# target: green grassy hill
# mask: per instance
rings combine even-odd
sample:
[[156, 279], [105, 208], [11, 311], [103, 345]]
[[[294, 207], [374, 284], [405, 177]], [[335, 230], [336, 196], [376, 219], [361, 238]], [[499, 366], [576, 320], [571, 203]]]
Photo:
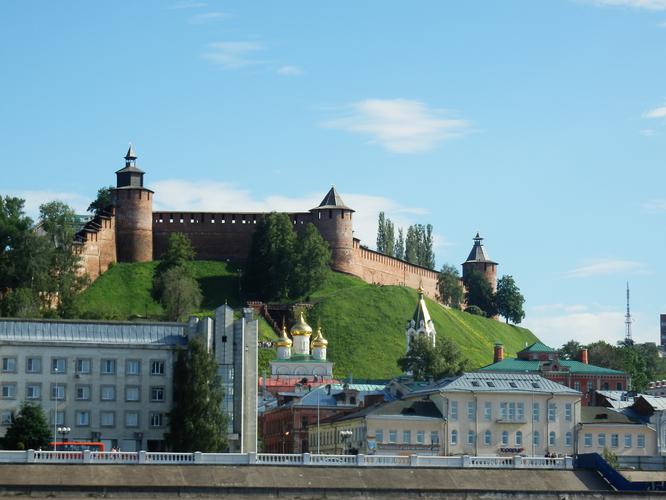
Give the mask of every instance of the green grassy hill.
[[[322, 288], [311, 295], [310, 301], [317, 304], [307, 318], [313, 327], [320, 321], [325, 336], [329, 341], [329, 359], [335, 362], [335, 376], [374, 379], [389, 378], [400, 373], [395, 361], [405, 353], [405, 326], [416, 308], [417, 292], [407, 287], [370, 285], [355, 277], [331, 272]], [[150, 294], [152, 273], [156, 263], [116, 264], [82, 294], [79, 303], [82, 316], [90, 318], [125, 319], [140, 317], [159, 319], [163, 313], [161, 306], [153, 300]], [[490, 363], [493, 355], [493, 345], [497, 340], [504, 344], [506, 354], [512, 356], [526, 344], [539, 340], [528, 330], [470, 314], [445, 308], [433, 301], [426, 301], [438, 334], [447, 336], [456, 343], [474, 368]], [[199, 261], [194, 263], [195, 274], [202, 288], [204, 300], [200, 314], [210, 314], [217, 306], [226, 302], [232, 306], [240, 306], [238, 269], [226, 262]], [[277, 336], [263, 319], [260, 323], [260, 339], [273, 339]], [[260, 349], [260, 371], [274, 355], [274, 349]]]

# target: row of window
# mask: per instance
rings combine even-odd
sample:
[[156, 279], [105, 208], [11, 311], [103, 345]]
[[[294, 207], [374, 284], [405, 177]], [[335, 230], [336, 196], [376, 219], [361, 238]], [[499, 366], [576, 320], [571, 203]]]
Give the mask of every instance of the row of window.
[[[77, 358], [74, 360], [74, 369], [76, 374], [91, 374], [93, 371], [93, 358]], [[99, 373], [103, 375], [113, 375], [117, 373], [118, 360], [111, 358], [100, 359], [99, 366]], [[50, 372], [54, 374], [62, 374], [67, 373], [68, 363], [67, 358], [59, 357], [52, 357], [50, 360]], [[25, 360], [25, 373], [42, 373], [42, 357], [27, 357]], [[17, 373], [18, 369], [18, 364], [17, 357], [2, 357], [1, 369], [3, 373]], [[141, 359], [127, 359], [125, 362], [125, 375], [141, 375]], [[165, 375], [165, 360], [150, 360], [149, 364], [151, 375]]]
[[[594, 391], [594, 381], [588, 381], [586, 385], [587, 391], [588, 393]], [[581, 385], [580, 381], [574, 381], [574, 389], [581, 392]], [[602, 390], [610, 390], [610, 383], [606, 381], [602, 383]], [[623, 386], [622, 382], [616, 382], [615, 390], [621, 391], [623, 390]]]
[[[391, 444], [398, 443], [398, 430], [388, 430], [387, 441], [384, 440], [385, 437], [383, 429], [377, 429], [375, 432], [375, 438], [377, 443], [387, 443]], [[402, 433], [402, 444], [413, 444], [412, 439], [412, 430], [404, 430]], [[426, 431], [416, 431], [415, 436], [415, 444], [426, 444], [425, 438], [426, 436]], [[430, 441], [428, 444], [439, 445], [439, 433], [436, 431], [430, 431]]]
[[[526, 422], [525, 407], [525, 402], [501, 401], [498, 406], [496, 416], [499, 420], [515, 422]], [[555, 422], [558, 418], [558, 405], [555, 403], [548, 403], [547, 408], [547, 418], [549, 422]], [[485, 401], [483, 405], [483, 419], [487, 421], [492, 421], [494, 416], [493, 404], [489, 401]], [[471, 421], [476, 420], [477, 415], [476, 400], [467, 401], [467, 419]], [[458, 401], [452, 400], [449, 405], [449, 417], [450, 421], [457, 421], [459, 414]], [[539, 422], [541, 417], [541, 405], [538, 401], [532, 404], [532, 412], [531, 419], [535, 422]], [[567, 421], [573, 421], [573, 403], [564, 403], [564, 419]]]
[[[74, 414], [74, 426], [79, 427], [90, 427], [92, 424], [92, 412], [89, 410], [76, 410]], [[115, 411], [99, 411], [99, 427], [116, 427], [117, 424]], [[124, 414], [124, 425], [128, 428], [135, 428], [140, 426], [141, 416], [141, 411], [126, 411]], [[149, 412], [148, 417], [148, 425], [153, 428], [163, 427], [165, 424], [165, 414], [160, 412]], [[65, 425], [65, 414], [62, 410], [55, 413], [51, 410], [50, 415], [50, 425]], [[13, 413], [10, 411], [3, 411], [0, 415], [0, 424], [6, 426], [11, 425], [13, 418]]]
[[[508, 446], [512, 445], [521, 448], [524, 444], [523, 433], [520, 431], [516, 431], [513, 436], [513, 443], [510, 442], [510, 431], [502, 431], [500, 434], [500, 446]], [[486, 430], [482, 436], [484, 446], [494, 446], [493, 434], [491, 430]], [[558, 441], [556, 432], [552, 431], [548, 434], [548, 446], [558, 446]], [[450, 445], [457, 445], [459, 441], [459, 434], [457, 430], [451, 430], [450, 437]], [[564, 446], [571, 447], [573, 444], [573, 436], [572, 432], [567, 432], [564, 437]], [[470, 430], [467, 434], [467, 445], [474, 445], [476, 441], [476, 435], [474, 431]], [[541, 438], [539, 431], [532, 432], [532, 441], [534, 446], [540, 446]]]
[[[99, 401], [117, 401], [117, 389], [115, 385], [101, 385], [99, 391]], [[42, 400], [42, 383], [28, 383], [26, 385], [25, 399], [29, 400]], [[92, 401], [92, 385], [78, 384], [75, 387], [75, 400], [82, 401]], [[124, 400], [128, 402], [137, 402], [141, 401], [141, 386], [127, 385], [124, 388]], [[52, 383], [50, 387], [50, 400], [66, 400], [67, 388], [67, 384], [62, 384]], [[17, 395], [17, 384], [14, 382], [4, 382], [0, 384], [1, 395], [2, 399], [16, 399]], [[151, 402], [164, 402], [166, 393], [164, 386], [151, 386], [149, 394]]]
[[[610, 434], [610, 448], [619, 448], [620, 438], [619, 434], [612, 433], [614, 434]], [[606, 447], [607, 445], [606, 433], [597, 433], [597, 445], [600, 447]], [[633, 445], [633, 434], [624, 434], [623, 439], [624, 448], [631, 448]], [[584, 436], [583, 443], [585, 447], [593, 447], [593, 434], [589, 433], [585, 433]], [[645, 448], [645, 434], [638, 434], [636, 437], [636, 442], [637, 448]]]
[[[343, 442], [343, 439], [339, 436], [340, 429], [334, 429], [332, 430], [324, 431], [319, 434], [320, 444], [321, 446], [338, 444]], [[349, 439], [351, 443], [363, 441], [365, 438], [365, 429], [362, 427], [356, 427], [352, 430], [351, 428], [352, 434]], [[317, 437], [315, 433], [314, 438], [314, 443], [316, 443]]]

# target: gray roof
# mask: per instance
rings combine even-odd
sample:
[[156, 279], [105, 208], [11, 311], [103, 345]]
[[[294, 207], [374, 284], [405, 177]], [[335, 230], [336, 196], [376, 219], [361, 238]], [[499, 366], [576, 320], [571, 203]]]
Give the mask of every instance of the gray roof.
[[147, 345], [187, 345], [186, 331], [187, 324], [177, 323], [145, 323], [53, 320], [31, 320], [9, 319], [1, 318], [0, 323], [0, 342], [55, 343], [66, 343], [70, 342], [96, 344]]
[[467, 262], [485, 262], [493, 264], [498, 264], [491, 260], [490, 260], [482, 243], [483, 237], [482, 239], [477, 231], [476, 237], [474, 239], [474, 245], [466, 261]]
[[411, 397], [415, 395], [438, 392], [472, 392], [486, 393], [490, 392], [507, 393], [507, 392], [536, 394], [541, 393], [580, 395], [580, 392], [557, 383], [535, 374], [476, 372], [471, 372], [455, 377], [442, 379], [429, 388], [411, 393], [406, 397]]
[[124, 158], [128, 160], [131, 159], [136, 159], [138, 158], [133, 148], [133, 145], [130, 143], [127, 153]]
[[[340, 401], [336, 396], [344, 393], [344, 388], [342, 384], [331, 384], [331, 393], [328, 394], [327, 383], [310, 391], [303, 393], [290, 392], [288, 393], [279, 393], [286, 395], [295, 396], [300, 398], [285, 404], [295, 406], [343, 406]], [[347, 384], [348, 390], [355, 390], [359, 391], [358, 397], [362, 401], [366, 395], [376, 395], [383, 394], [386, 401], [394, 398], [386, 391], [384, 384]]]
[[350, 207], [346, 206], [340, 196], [337, 192], [333, 185], [322, 201], [316, 209], [331, 209], [335, 208], [348, 210], [353, 211]]
[[639, 396], [655, 410], [666, 410], [666, 397], [661, 397], [646, 395], [643, 394]]
[[377, 404], [362, 409], [356, 412], [331, 418], [330, 421], [342, 421], [369, 416], [394, 416], [415, 417], [443, 419], [442, 414], [434, 402], [430, 401], [406, 399]]
[[583, 406], [581, 409], [581, 423], [584, 424], [610, 423], [623, 424], [644, 424], [641, 421], [629, 412], [615, 411], [605, 407], [589, 406]]

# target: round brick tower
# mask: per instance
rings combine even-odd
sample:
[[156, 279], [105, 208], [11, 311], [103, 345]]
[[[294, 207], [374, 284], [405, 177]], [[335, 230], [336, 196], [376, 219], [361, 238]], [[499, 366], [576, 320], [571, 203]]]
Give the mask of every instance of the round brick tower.
[[328, 243], [332, 253], [331, 267], [336, 271], [354, 274], [353, 234], [352, 215], [354, 210], [345, 205], [333, 186], [322, 201], [319, 206], [310, 210], [312, 221], [323, 237]]
[[131, 144], [125, 158], [125, 167], [117, 171], [117, 185], [113, 193], [115, 207], [116, 227], [116, 246], [118, 262], [144, 262], [153, 260], [152, 217], [152, 204], [153, 192], [143, 186], [143, 180], [144, 172], [136, 167], [136, 156]]
[[463, 280], [468, 276], [470, 272], [475, 270], [483, 274], [492, 287], [494, 293], [496, 290], [497, 282], [496, 271], [498, 263], [489, 259], [484, 247], [482, 243], [483, 239], [477, 231], [476, 237], [474, 239], [474, 245], [466, 261], [462, 264], [463, 270]]

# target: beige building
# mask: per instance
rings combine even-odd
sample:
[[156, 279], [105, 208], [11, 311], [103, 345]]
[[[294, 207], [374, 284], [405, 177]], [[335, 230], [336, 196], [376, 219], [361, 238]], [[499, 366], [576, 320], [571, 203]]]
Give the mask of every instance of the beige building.
[[617, 411], [604, 407], [583, 407], [578, 442], [578, 453], [602, 453], [606, 449], [619, 456], [654, 456], [659, 454], [657, 450], [657, 433], [655, 428], [647, 422], [642, 421], [630, 411], [626, 410]]

